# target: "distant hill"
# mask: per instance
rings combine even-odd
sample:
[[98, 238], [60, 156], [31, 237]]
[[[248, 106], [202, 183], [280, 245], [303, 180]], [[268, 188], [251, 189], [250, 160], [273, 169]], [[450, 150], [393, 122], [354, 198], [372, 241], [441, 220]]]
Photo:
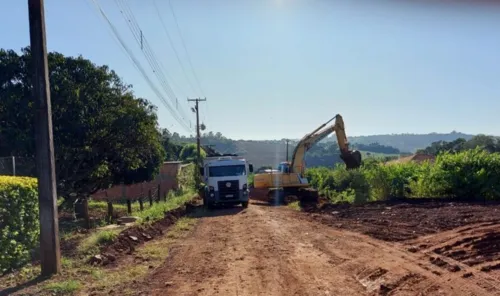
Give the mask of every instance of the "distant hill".
[[[349, 137], [349, 141], [353, 144], [359, 143], [360, 144], [365, 144], [378, 143], [382, 145], [390, 146], [398, 149], [402, 152], [409, 152], [413, 153], [428, 146], [432, 143], [438, 141], [442, 141], [451, 142], [459, 138], [463, 138], [466, 140], [470, 140], [474, 135], [457, 132], [454, 131], [450, 133], [440, 133], [418, 134], [388, 134], [364, 136], [353, 137]], [[335, 136], [329, 138], [326, 140], [335, 141]]]
[[[263, 141], [251, 140], [234, 140], [225, 138], [219, 133], [215, 134], [211, 132], [203, 135], [201, 142], [205, 145], [213, 145], [213, 148], [222, 153], [235, 153], [245, 157], [257, 167], [269, 165], [275, 166], [281, 161], [286, 160], [286, 145], [284, 140], [267, 140]], [[396, 134], [376, 135], [352, 137], [349, 138], [352, 148], [357, 148], [356, 145], [364, 148], [359, 150], [368, 151], [374, 146], [369, 144], [379, 143], [378, 147], [385, 146], [387, 155], [396, 155], [398, 150], [402, 153], [415, 152], [419, 149], [425, 148], [437, 141], [445, 141], [450, 142], [460, 138], [468, 140], [475, 136], [458, 132], [452, 132], [450, 133], [410, 134]], [[318, 145], [318, 149], [333, 151], [326, 156], [325, 152], [313, 155], [307, 155], [306, 160], [307, 166], [324, 165], [331, 165], [338, 160], [336, 142], [335, 136], [328, 138]], [[195, 143], [195, 138], [180, 137], [175, 132], [172, 137], [172, 141]], [[293, 140], [289, 146], [289, 157], [290, 159], [295, 144], [297, 140]], [[381, 155], [380, 151], [371, 150], [378, 155]]]

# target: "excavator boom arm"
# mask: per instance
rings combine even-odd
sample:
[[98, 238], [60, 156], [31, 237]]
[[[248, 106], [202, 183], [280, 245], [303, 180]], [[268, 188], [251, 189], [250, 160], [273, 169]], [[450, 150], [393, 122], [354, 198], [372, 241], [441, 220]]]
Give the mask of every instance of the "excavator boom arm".
[[341, 152], [344, 151], [346, 152], [349, 151], [348, 142], [346, 134], [345, 129], [343, 118], [339, 115], [336, 116], [335, 128], [335, 132], [337, 140], [338, 145]]
[[[335, 132], [341, 155], [342, 160], [346, 163], [347, 168], [355, 168], [360, 166], [361, 162], [361, 156], [358, 150], [350, 152], [343, 119], [339, 113], [337, 115], [301, 139], [295, 148], [293, 153], [291, 167], [291, 172], [298, 173], [303, 175], [305, 168], [304, 158], [307, 151], [314, 145], [332, 133]], [[324, 129], [333, 119], [336, 122]]]
[[323, 129], [326, 125], [336, 118], [335, 116], [331, 119], [323, 124], [312, 132], [303, 137], [299, 142], [295, 148], [292, 157], [291, 172], [299, 173], [303, 174], [305, 167], [304, 160], [305, 154], [310, 148], [318, 142], [327, 137], [327, 136], [335, 131], [335, 124], [329, 126], [325, 129]]

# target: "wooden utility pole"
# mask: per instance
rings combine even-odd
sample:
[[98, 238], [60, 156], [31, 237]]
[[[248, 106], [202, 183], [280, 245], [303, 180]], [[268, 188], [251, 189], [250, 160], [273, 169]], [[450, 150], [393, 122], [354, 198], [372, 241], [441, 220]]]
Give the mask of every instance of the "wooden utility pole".
[[[201, 138], [200, 134], [199, 115], [199, 102], [204, 101], [206, 101], [206, 98], [202, 99], [198, 98], [194, 99], [188, 99], [188, 101], [194, 101], [195, 103], [196, 120], [197, 140], [197, 163], [196, 170], [201, 164], [201, 157], [200, 138]], [[196, 182], [197, 189], [199, 188], [200, 182], [199, 177], [198, 179], [197, 177]]]
[[33, 63], [33, 96], [35, 101], [36, 111], [35, 125], [36, 141], [36, 165], [38, 181], [39, 208], [40, 230], [40, 249], [41, 271], [42, 275], [47, 276], [61, 272], [58, 218], [56, 200], [57, 194], [56, 190], [55, 165], [53, 141], [51, 105], [46, 40], [44, 10], [44, 0], [28, 0], [31, 51]]

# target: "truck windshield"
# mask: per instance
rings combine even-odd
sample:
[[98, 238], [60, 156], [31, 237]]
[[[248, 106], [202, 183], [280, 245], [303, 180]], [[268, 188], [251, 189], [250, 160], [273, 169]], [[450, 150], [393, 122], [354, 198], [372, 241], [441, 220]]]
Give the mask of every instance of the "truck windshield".
[[232, 165], [228, 166], [219, 166], [209, 167], [209, 176], [212, 177], [233, 176], [239, 176], [246, 175], [246, 172], [245, 165]]

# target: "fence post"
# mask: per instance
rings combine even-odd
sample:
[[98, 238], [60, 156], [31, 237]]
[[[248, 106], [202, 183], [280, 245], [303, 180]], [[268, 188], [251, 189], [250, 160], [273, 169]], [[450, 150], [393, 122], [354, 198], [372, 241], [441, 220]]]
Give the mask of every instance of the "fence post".
[[161, 198], [161, 189], [160, 182], [157, 187], [158, 190], [156, 202], [159, 203]]
[[108, 223], [111, 224], [113, 217], [113, 207], [112, 202], [108, 200], [107, 204], [108, 218]]
[[167, 200], [167, 196], [168, 194], [167, 193], [169, 192], [165, 191], [164, 194], [164, 199], [165, 203]]
[[130, 199], [127, 199], [127, 209], [129, 216], [132, 212], [131, 201]]
[[144, 207], [143, 204], [143, 200], [142, 195], [141, 198], [140, 196], [138, 200], [139, 202], [140, 211], [143, 211]]
[[121, 183], [122, 199], [125, 199], [127, 196], [127, 192], [126, 187], [124, 183]]
[[90, 229], [91, 228], [90, 221], [89, 213], [88, 202], [88, 198], [86, 197], [84, 198], [83, 199], [83, 210], [84, 226], [86, 229]]
[[16, 176], [16, 167], [15, 156], [12, 156], [12, 168], [13, 176]]
[[150, 206], [154, 205], [153, 204], [152, 194], [151, 189], [149, 189], [148, 194], [148, 195]]

